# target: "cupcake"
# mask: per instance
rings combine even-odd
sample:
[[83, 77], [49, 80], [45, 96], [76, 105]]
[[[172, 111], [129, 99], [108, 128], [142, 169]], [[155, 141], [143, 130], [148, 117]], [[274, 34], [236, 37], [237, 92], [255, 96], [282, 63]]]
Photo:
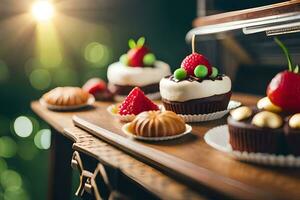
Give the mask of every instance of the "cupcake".
[[283, 142], [283, 120], [281, 116], [275, 113], [268, 111], [259, 111], [259, 109], [242, 106], [230, 112], [230, 115], [227, 120], [228, 124], [229, 132], [229, 142], [234, 150], [245, 152], [265, 153], [278, 154], [282, 153]]
[[130, 50], [125, 54], [121, 56], [119, 61], [112, 64], [108, 67], [107, 76], [109, 83], [108, 87], [112, 93], [114, 93], [116, 101], [122, 101], [134, 87], [140, 87], [144, 92], [150, 99], [160, 99], [159, 88], [159, 83], [160, 79], [170, 74], [171, 74], [169, 65], [164, 62], [156, 60], [155, 56], [144, 44], [145, 40], [142, 36], [136, 43], [132, 40], [129, 40], [129, 44]]
[[163, 78], [160, 82], [160, 93], [162, 97], [162, 101], [165, 108], [178, 114], [188, 115], [189, 114], [206, 114], [226, 110], [231, 96], [231, 80], [228, 76], [219, 73], [217, 68], [211, 66], [208, 60], [202, 55], [197, 53], [193, 53], [186, 57], [183, 61], [180, 68], [176, 70], [173, 75]]
[[300, 156], [300, 113], [297, 113], [288, 118], [287, 122], [285, 125], [284, 129], [287, 146], [289, 153], [294, 154], [292, 155]]
[[173, 136], [181, 134], [186, 130], [185, 122], [184, 121], [181, 117], [176, 115], [174, 112], [168, 111], [161, 112], [159, 111], [150, 111], [146, 112], [143, 112], [138, 115], [137, 116], [130, 124], [128, 128], [129, 131], [133, 134], [138, 136], [147, 137], [160, 137]]

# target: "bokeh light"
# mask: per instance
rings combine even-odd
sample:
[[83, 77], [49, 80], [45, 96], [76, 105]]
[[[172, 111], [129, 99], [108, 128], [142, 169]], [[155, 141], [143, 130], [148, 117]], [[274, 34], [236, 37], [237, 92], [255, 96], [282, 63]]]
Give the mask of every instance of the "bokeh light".
[[95, 64], [100, 64], [95, 66], [104, 66], [109, 62], [110, 56], [109, 50], [108, 47], [97, 42], [91, 42], [85, 47], [84, 54], [85, 59], [89, 62]]
[[50, 129], [41, 129], [41, 130], [37, 132], [34, 138], [34, 142], [36, 146], [40, 149], [49, 149], [51, 145], [51, 133]]
[[29, 200], [30, 198], [28, 194], [23, 188], [19, 187], [11, 187], [6, 189], [3, 196], [4, 196], [4, 200]]
[[7, 170], [3, 172], [0, 177], [0, 182], [3, 188], [7, 189], [10, 188], [20, 188], [22, 185], [22, 179], [20, 175], [16, 171], [12, 170]]
[[45, 0], [38, 0], [32, 4], [31, 12], [33, 16], [38, 22], [42, 22], [49, 21], [54, 15], [54, 7], [49, 1]]
[[17, 151], [17, 145], [15, 141], [11, 138], [7, 136], [4, 136], [0, 138], [0, 157], [9, 158], [10, 158], [15, 156]]
[[9, 70], [7, 66], [4, 61], [0, 60], [0, 82], [3, 82], [8, 80], [9, 78]]
[[32, 71], [29, 77], [30, 82], [32, 86], [33, 87], [38, 90], [44, 90], [48, 88], [50, 86], [51, 82], [51, 76], [49, 72], [45, 69], [36, 69]]
[[17, 135], [24, 138], [25, 137], [26, 137], [30, 136], [33, 130], [33, 126], [32, 122], [28, 117], [24, 116], [21, 116], [17, 118], [14, 122], [14, 130]]

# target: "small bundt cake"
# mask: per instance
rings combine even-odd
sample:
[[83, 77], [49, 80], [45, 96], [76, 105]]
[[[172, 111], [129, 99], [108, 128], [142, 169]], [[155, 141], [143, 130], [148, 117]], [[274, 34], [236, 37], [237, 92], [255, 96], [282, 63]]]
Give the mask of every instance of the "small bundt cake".
[[129, 127], [129, 131], [133, 134], [138, 135], [136, 136], [151, 137], [160, 137], [171, 136], [180, 134], [184, 132], [186, 128], [184, 120], [173, 112], [171, 111], [162, 111], [164, 112], [156, 111], [145, 111], [147, 112], [143, 112], [136, 116], [136, 118], [130, 123]]
[[90, 94], [80, 88], [76, 87], [58, 87], [50, 91], [43, 95], [42, 99], [48, 104], [58, 106], [74, 106], [79, 105], [86, 104], [89, 98]]

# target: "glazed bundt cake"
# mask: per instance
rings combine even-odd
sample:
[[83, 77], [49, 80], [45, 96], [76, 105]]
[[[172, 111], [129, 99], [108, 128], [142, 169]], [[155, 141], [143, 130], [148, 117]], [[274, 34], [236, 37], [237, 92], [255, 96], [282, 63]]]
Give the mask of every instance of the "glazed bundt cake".
[[147, 112], [143, 112], [136, 116], [136, 118], [130, 123], [129, 127], [129, 131], [133, 134], [138, 135], [136, 136], [151, 137], [159, 137], [172, 136], [180, 134], [184, 132], [186, 128], [184, 120], [173, 112], [171, 111], [166, 111], [162, 112], [158, 111], [145, 111]]
[[79, 105], [86, 104], [89, 98], [89, 93], [85, 91], [80, 88], [76, 87], [58, 87], [54, 89], [43, 95], [42, 99], [48, 104], [52, 105], [61, 106], [74, 106]]

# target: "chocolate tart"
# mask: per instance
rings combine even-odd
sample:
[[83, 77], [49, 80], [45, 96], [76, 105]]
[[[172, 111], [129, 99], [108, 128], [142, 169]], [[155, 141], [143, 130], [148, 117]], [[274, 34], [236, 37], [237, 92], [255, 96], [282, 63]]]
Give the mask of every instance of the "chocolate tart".
[[296, 156], [300, 156], [300, 129], [295, 129], [290, 127], [288, 121], [290, 117], [288, 117], [284, 126], [285, 142], [286, 140], [287, 148], [288, 152]]
[[264, 153], [277, 154], [283, 154], [285, 151], [283, 127], [278, 128], [274, 129], [270, 128], [263, 128], [253, 125], [251, 122], [254, 115], [259, 112], [257, 109], [253, 108], [253, 114], [246, 119], [239, 121], [234, 120], [230, 115], [227, 120], [228, 124], [230, 139], [229, 137], [229, 141], [231, 145], [233, 150], [244, 152]]

